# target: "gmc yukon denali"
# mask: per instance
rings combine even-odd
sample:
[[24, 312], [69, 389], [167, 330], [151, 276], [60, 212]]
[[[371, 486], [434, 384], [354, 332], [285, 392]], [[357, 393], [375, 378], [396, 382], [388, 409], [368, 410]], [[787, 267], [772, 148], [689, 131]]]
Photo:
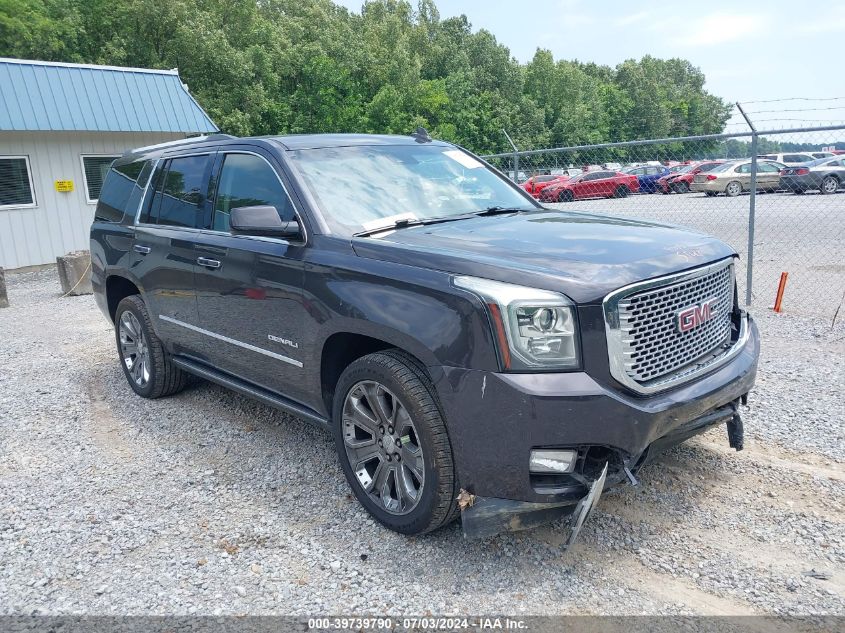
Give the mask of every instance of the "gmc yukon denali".
[[128, 383], [139, 397], [158, 398], [179, 392], [192, 374], [311, 421], [332, 433], [342, 469], [358, 501], [384, 526], [409, 535], [435, 530], [460, 516], [466, 536], [526, 528], [569, 514], [573, 538], [604, 490], [637, 482], [637, 471], [660, 451], [716, 425], [725, 425], [731, 447], [742, 449], [742, 423], [738, 412], [755, 381], [760, 339], [751, 317], [739, 307], [735, 278], [736, 253], [724, 243], [697, 232], [654, 223], [544, 208], [504, 175], [461, 147], [434, 140], [421, 128], [409, 136], [335, 134], [248, 138], [214, 135], [132, 150], [114, 162], [105, 180], [91, 231], [92, 278], [97, 304], [114, 325], [117, 352]]

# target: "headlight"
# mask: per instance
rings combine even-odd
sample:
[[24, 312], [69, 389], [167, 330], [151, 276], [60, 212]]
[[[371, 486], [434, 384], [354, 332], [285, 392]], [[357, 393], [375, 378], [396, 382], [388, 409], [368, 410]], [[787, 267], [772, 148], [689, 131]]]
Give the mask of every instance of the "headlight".
[[457, 276], [452, 279], [455, 286], [473, 292], [487, 305], [499, 345], [504, 368], [511, 370], [546, 369], [570, 369], [578, 366], [579, 360], [574, 306], [568, 298], [559, 293], [468, 276]]

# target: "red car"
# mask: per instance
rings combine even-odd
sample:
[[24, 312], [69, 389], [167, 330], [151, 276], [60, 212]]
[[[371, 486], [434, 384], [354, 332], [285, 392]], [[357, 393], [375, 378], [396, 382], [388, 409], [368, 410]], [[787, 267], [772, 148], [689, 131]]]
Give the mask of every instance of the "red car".
[[686, 193], [690, 191], [690, 186], [696, 174], [709, 171], [726, 161], [712, 160], [710, 161], [703, 161], [696, 163], [691, 163], [681, 170], [658, 179], [656, 187], [661, 193], [666, 194], [673, 192], [680, 193]]
[[547, 202], [566, 202], [578, 199], [601, 197], [613, 197], [622, 198], [639, 191], [639, 184], [636, 176], [612, 171], [596, 171], [585, 173], [567, 180], [545, 187], [540, 193], [539, 200]]
[[549, 186], [568, 179], [566, 176], [546, 175], [539, 175], [531, 177], [521, 185], [524, 189], [534, 197], [537, 198], [542, 190]]

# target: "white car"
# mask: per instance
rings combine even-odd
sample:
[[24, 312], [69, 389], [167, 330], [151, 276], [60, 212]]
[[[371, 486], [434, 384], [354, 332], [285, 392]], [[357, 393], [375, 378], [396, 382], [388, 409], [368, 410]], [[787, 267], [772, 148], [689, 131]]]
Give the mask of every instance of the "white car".
[[794, 152], [792, 153], [782, 153], [774, 154], [758, 155], [758, 159], [761, 159], [773, 161], [781, 163], [787, 166], [797, 166], [817, 159], [810, 153], [804, 153]]

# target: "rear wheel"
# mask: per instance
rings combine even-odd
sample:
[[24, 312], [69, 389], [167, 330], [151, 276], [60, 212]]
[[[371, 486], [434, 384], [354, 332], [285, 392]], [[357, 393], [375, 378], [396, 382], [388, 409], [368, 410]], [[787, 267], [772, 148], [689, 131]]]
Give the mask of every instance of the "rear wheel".
[[362, 357], [351, 364], [343, 373], [337, 386], [333, 408], [333, 425], [336, 447], [345, 476], [356, 497], [372, 516], [386, 527], [404, 534], [419, 534], [436, 529], [452, 521], [457, 515], [456, 480], [450, 443], [433, 387], [424, 371], [412, 358], [397, 350], [389, 350]]
[[826, 176], [822, 181], [820, 188], [821, 194], [832, 194], [836, 192], [839, 187], [839, 181], [833, 176]]
[[741, 194], [742, 190], [742, 186], [740, 182], [736, 181], [731, 181], [726, 187], [725, 192], [727, 196], [731, 197], [735, 197]]
[[125, 376], [131, 388], [139, 395], [146, 398], [157, 398], [174, 394], [182, 390], [187, 383], [188, 375], [170, 361], [162, 343], [153, 330], [145, 304], [138, 294], [123, 299], [118, 305], [115, 314], [115, 332], [118, 351]]
[[620, 185], [615, 191], [613, 197], [616, 198], [626, 198], [630, 193], [630, 189], [625, 185]]
[[562, 190], [558, 195], [558, 202], [570, 202], [575, 198], [572, 192], [568, 190]]

